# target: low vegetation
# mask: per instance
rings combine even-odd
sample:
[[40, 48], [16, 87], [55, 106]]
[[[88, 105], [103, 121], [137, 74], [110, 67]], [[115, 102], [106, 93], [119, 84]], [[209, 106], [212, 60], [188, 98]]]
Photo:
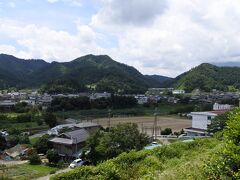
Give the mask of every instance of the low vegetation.
[[[152, 150], [132, 151], [128, 153], [123, 153], [117, 157], [110, 160], [104, 162], [94, 167], [86, 166], [81, 167], [69, 172], [62, 174], [60, 174], [52, 178], [52, 180], [62, 179], [66, 180], [79, 179], [124, 179], [124, 180], [145, 178], [148, 179], [159, 179], [159, 177], [164, 177], [166, 173], [171, 174], [169, 171], [175, 171], [176, 168], [181, 168], [184, 164], [189, 163], [189, 164], [193, 161], [198, 160], [198, 162], [203, 163], [203, 159], [207, 159], [209, 157], [208, 154], [212, 149], [217, 148], [219, 141], [215, 139], [200, 139], [193, 142], [185, 143], [180, 143], [180, 142], [167, 146], [158, 147]], [[193, 179], [198, 177], [198, 173], [190, 172], [186, 167], [185, 172], [190, 173], [188, 176]], [[179, 177], [179, 175], [184, 173], [184, 171], [175, 172], [174, 177]], [[195, 167], [195, 171], [197, 172], [199, 167]], [[203, 158], [201, 160], [200, 156]], [[187, 175], [185, 173], [185, 178]], [[182, 175], [180, 177], [184, 176]]]
[[54, 172], [59, 169], [56, 168], [42, 165], [36, 165], [24, 164], [20, 164], [22, 165], [17, 165], [9, 167], [0, 167], [0, 179], [19, 179], [24, 180], [35, 179], [40, 177], [45, 176], [52, 172]]
[[125, 152], [114, 158], [103, 162], [94, 167], [84, 166], [78, 168], [72, 171], [54, 176], [51, 180], [65, 179], [63, 180], [72, 179], [127, 179], [165, 179], [169, 180], [180, 179], [211, 179], [215, 180], [222, 179], [240, 179], [240, 153], [239, 149], [240, 119], [240, 110], [239, 108], [229, 113], [227, 122], [221, 137], [215, 136], [219, 138], [213, 138], [197, 139], [192, 142], [182, 143], [184, 142], [178, 142], [160, 147], [155, 148], [152, 150], [131, 151], [127, 153]]

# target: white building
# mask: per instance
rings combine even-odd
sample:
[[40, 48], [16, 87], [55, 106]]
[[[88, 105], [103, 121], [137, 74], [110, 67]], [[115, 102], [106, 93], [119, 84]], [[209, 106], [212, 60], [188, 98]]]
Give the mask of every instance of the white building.
[[174, 90], [173, 89], [172, 94], [185, 94], [185, 90]]
[[144, 104], [148, 102], [148, 97], [144, 95], [136, 95], [135, 98], [136, 99], [138, 104]]
[[232, 105], [226, 104], [221, 104], [215, 103], [213, 106], [213, 110], [217, 111], [218, 110], [230, 110], [232, 107]]
[[74, 128], [76, 124], [61, 124], [63, 125], [59, 125], [54, 127], [49, 130], [48, 129], [48, 134], [51, 135], [59, 135], [59, 131], [64, 128]]
[[93, 100], [103, 98], [110, 98], [111, 97], [111, 93], [103, 92], [105, 93], [95, 93], [90, 95], [90, 99]]
[[206, 135], [207, 131], [207, 128], [209, 124], [211, 124], [212, 119], [213, 119], [219, 114], [212, 112], [191, 112], [190, 115], [192, 118], [192, 126], [193, 127], [184, 129], [188, 136], [202, 136]]

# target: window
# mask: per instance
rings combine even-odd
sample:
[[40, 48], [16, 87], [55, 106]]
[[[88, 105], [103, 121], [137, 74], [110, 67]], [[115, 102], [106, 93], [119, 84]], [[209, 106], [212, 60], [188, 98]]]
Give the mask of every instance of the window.
[[208, 120], [211, 120], [212, 119], [211, 116], [208, 116]]

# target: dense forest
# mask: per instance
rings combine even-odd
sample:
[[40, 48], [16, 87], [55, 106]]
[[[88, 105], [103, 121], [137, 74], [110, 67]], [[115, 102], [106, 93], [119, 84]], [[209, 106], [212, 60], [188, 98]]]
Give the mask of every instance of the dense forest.
[[240, 67], [220, 67], [210, 64], [204, 63], [184, 73], [173, 79], [168, 77], [157, 75], [143, 75], [133, 67], [117, 62], [106, 55], [101, 55], [97, 56], [93, 55], [87, 55], [68, 62], [61, 63], [57, 62], [48, 63], [42, 60], [29, 60], [19, 59], [13, 56], [2, 54], [0, 54], [0, 89], [6, 89], [11, 87], [18, 88], [41, 88], [42, 91], [54, 94], [59, 93], [72, 93], [88, 91], [109, 92], [128, 94], [141, 93], [145, 93], [148, 88], [167, 87], [174, 87], [177, 89], [183, 89], [189, 92], [195, 89], [199, 89], [205, 91], [210, 91], [213, 89], [234, 91], [240, 88]]
[[221, 67], [215, 66], [211, 64], [205, 63], [202, 64], [179, 76], [174, 80], [173, 84], [179, 89], [184, 89], [190, 92], [195, 89], [199, 89], [207, 92], [212, 90], [213, 89], [228, 91], [228, 90], [233, 91], [240, 88], [240, 67]]
[[129, 94], [136, 93], [142, 93], [146, 91], [148, 87], [160, 87], [163, 82], [171, 78], [156, 75], [152, 76], [145, 76], [133, 67], [115, 61], [106, 55], [101, 55], [97, 56], [93, 55], [87, 55], [68, 62], [61, 63], [57, 62], [48, 63], [42, 60], [29, 60], [19, 59], [13, 56], [2, 54], [0, 54], [0, 89], [6, 89], [11, 87], [20, 88], [30, 88], [34, 87], [38, 88], [41, 87], [43, 91], [51, 93], [72, 93], [81, 91], [92, 90], [100, 92], [106, 91], [111, 92], [125, 93]]

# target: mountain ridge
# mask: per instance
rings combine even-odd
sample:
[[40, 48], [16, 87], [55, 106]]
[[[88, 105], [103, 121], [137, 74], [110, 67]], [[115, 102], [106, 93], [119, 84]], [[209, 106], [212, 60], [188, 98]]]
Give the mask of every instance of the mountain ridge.
[[[153, 82], [158, 88], [162, 82], [155, 79], [150, 82], [152, 76], [146, 76], [146, 77], [133, 67], [116, 61], [107, 55], [100, 55], [96, 56], [91, 54], [77, 58], [69, 62], [55, 62], [49, 63], [43, 60], [28, 60], [17, 58], [11, 55], [1, 54], [0, 57], [0, 68], [5, 73], [0, 73], [0, 81], [1, 83], [0, 88], [16, 87], [20, 88], [29, 87], [44, 87], [45, 91], [49, 88], [53, 89], [55, 88], [60, 89], [68, 79], [82, 87], [83, 86], [95, 87], [96, 90], [101, 91], [105, 91], [131, 93], [143, 93], [147, 88], [152, 86]], [[160, 76], [166, 80], [169, 77]], [[9, 66], [11, 67], [10, 70], [7, 70]], [[50, 83], [53, 86], [48, 87]]]

